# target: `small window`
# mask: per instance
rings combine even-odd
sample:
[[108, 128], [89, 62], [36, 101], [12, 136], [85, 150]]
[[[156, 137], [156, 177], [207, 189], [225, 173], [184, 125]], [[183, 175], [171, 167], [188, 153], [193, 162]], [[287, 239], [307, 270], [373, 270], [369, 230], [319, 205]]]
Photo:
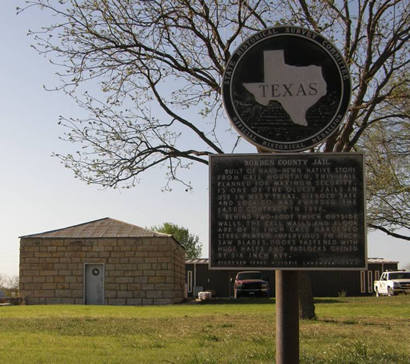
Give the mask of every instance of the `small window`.
[[366, 281], [366, 276], [365, 271], [361, 271], [360, 274], [360, 285], [361, 293], [366, 293], [366, 284], [365, 279]]
[[373, 272], [371, 271], [366, 272], [368, 273], [368, 293], [372, 293], [373, 289]]
[[187, 274], [187, 279], [188, 293], [192, 293], [193, 289], [193, 281], [192, 276], [193, 278], [193, 273], [192, 271], [188, 271]]

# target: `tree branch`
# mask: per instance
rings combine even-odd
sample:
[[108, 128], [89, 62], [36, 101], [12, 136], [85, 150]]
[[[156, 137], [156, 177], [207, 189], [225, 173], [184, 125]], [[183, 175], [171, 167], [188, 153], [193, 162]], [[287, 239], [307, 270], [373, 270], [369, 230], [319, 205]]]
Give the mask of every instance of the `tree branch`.
[[395, 233], [381, 226], [369, 223], [368, 226], [371, 228], [379, 230], [384, 232], [388, 235], [392, 236], [399, 239], [408, 240], [410, 241], [410, 236], [408, 236], [401, 234]]

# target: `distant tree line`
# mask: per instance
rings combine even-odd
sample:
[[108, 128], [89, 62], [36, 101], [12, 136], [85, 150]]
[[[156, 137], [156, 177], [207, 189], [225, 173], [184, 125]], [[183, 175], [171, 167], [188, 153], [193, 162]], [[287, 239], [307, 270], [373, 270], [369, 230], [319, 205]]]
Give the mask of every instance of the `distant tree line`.
[[0, 291], [1, 291], [7, 296], [13, 296], [17, 295], [19, 287], [19, 277], [15, 275], [13, 276], [9, 276], [5, 274], [0, 274]]

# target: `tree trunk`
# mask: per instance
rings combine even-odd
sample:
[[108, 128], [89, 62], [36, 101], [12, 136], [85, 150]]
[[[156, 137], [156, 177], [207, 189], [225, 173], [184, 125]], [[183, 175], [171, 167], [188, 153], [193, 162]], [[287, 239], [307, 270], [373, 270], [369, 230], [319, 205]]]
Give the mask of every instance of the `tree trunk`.
[[299, 319], [316, 319], [314, 302], [313, 301], [312, 286], [310, 276], [308, 272], [304, 271], [298, 271], [298, 280], [299, 302]]

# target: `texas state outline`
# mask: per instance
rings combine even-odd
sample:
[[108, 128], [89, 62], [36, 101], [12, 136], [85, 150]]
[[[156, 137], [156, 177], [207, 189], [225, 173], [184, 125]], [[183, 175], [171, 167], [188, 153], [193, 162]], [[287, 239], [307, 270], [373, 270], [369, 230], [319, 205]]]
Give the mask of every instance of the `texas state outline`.
[[264, 82], [254, 83], [243, 83], [245, 88], [254, 95], [256, 102], [267, 107], [270, 101], [276, 101], [280, 103], [295, 124], [303, 126], [307, 126], [306, 114], [307, 110], [311, 107], [322, 97], [327, 94], [327, 85], [322, 74], [322, 68], [316, 65], [302, 66], [296, 66], [285, 64], [284, 50], [269, 50], [264, 52]]

